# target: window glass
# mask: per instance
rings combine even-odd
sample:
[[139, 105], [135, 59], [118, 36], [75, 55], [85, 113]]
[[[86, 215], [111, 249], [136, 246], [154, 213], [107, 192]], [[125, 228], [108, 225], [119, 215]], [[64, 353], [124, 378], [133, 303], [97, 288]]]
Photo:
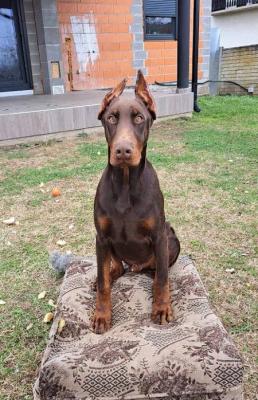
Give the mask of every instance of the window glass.
[[172, 35], [174, 32], [173, 25], [173, 21], [172, 17], [162, 17], [146, 16], [145, 19], [145, 33], [148, 35]]

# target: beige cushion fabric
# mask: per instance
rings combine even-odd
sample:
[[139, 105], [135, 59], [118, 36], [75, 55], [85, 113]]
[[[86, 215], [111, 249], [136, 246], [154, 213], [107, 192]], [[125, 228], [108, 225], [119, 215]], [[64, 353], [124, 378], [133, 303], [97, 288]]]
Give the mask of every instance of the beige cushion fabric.
[[[112, 329], [102, 335], [97, 335], [92, 332], [90, 326], [90, 318], [94, 308], [96, 293], [91, 289], [96, 276], [96, 266], [94, 258], [72, 262], [67, 271], [62, 285], [56, 313], [50, 333], [49, 343], [45, 351], [37, 380], [34, 387], [34, 400], [103, 399], [146, 399], [153, 398], [177, 400], [242, 400], [242, 363], [234, 345], [221, 323], [210, 307], [205, 290], [195, 267], [189, 257], [181, 257], [170, 270], [170, 278], [172, 290], [172, 300], [175, 318], [173, 322], [165, 326], [154, 325], [150, 320], [152, 301], [152, 273], [137, 274], [128, 272], [114, 283], [112, 290], [113, 312]], [[58, 334], [58, 321], [65, 319], [65, 328]]]

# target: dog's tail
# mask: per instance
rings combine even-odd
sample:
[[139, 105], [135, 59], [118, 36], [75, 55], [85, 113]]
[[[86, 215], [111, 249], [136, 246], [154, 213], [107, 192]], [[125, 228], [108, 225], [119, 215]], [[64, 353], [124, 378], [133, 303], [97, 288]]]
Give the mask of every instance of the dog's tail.
[[82, 266], [86, 267], [92, 265], [96, 265], [96, 258], [93, 256], [89, 256], [85, 257], [77, 256], [70, 252], [68, 253], [62, 253], [56, 250], [49, 254], [49, 262], [50, 266], [54, 269], [55, 272], [60, 273], [65, 273], [69, 266], [75, 262]]
[[79, 258], [74, 255], [75, 254], [69, 253], [62, 253], [56, 250], [49, 254], [49, 262], [51, 267], [58, 273], [64, 273], [71, 263], [77, 259]]

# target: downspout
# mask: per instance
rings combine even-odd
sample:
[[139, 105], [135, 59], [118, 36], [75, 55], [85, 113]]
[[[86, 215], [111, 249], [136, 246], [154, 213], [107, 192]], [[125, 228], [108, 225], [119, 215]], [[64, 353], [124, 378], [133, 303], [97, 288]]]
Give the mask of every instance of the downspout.
[[199, 107], [197, 102], [198, 98], [198, 64], [199, 42], [199, 24], [200, 4], [200, 0], [194, 0], [193, 22], [193, 40], [192, 61], [192, 91], [194, 94], [194, 111], [196, 112], [200, 112], [201, 110]]
[[178, 30], [177, 53], [177, 92], [180, 92], [188, 90], [189, 84], [189, 40], [190, 32], [189, 34], [190, 28], [190, 0], [180, 0], [177, 2], [178, 6]]

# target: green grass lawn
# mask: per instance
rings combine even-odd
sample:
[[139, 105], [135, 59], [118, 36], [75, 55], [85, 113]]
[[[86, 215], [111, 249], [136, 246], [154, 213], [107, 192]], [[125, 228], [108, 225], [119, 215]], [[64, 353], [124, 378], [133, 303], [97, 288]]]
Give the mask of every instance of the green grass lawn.
[[[258, 381], [255, 366], [257, 359], [257, 267], [256, 262], [257, 246], [257, 171], [258, 97], [205, 97], [200, 100], [201, 112], [188, 119], [158, 121], [153, 127], [148, 146], [148, 157], [157, 170], [164, 195], [167, 218], [176, 229], [182, 245], [182, 254], [190, 254], [197, 265], [216, 311], [233, 337], [244, 359], [245, 367], [245, 400], [253, 400]], [[47, 303], [50, 298], [56, 301], [61, 279], [52, 272], [48, 265], [48, 252], [58, 247], [56, 243], [59, 239], [66, 240], [63, 251], [70, 250], [81, 255], [94, 253], [95, 232], [93, 222], [93, 201], [98, 180], [107, 159], [107, 153], [104, 135], [82, 135], [81, 137], [60, 142], [52, 141], [46, 144], [21, 146], [10, 149], [0, 149], [0, 299], [6, 303], [0, 306], [0, 399], [32, 399], [31, 389], [39, 362], [48, 337], [49, 326], [42, 322], [44, 314], [52, 309]], [[51, 189], [56, 185], [63, 191], [59, 199], [51, 198]], [[7, 226], [1, 221], [14, 215], [19, 225]], [[44, 290], [48, 291], [46, 298], [39, 301], [37, 295]], [[234, 267], [234, 273], [226, 272]], [[34, 324], [27, 330], [28, 324]]]

